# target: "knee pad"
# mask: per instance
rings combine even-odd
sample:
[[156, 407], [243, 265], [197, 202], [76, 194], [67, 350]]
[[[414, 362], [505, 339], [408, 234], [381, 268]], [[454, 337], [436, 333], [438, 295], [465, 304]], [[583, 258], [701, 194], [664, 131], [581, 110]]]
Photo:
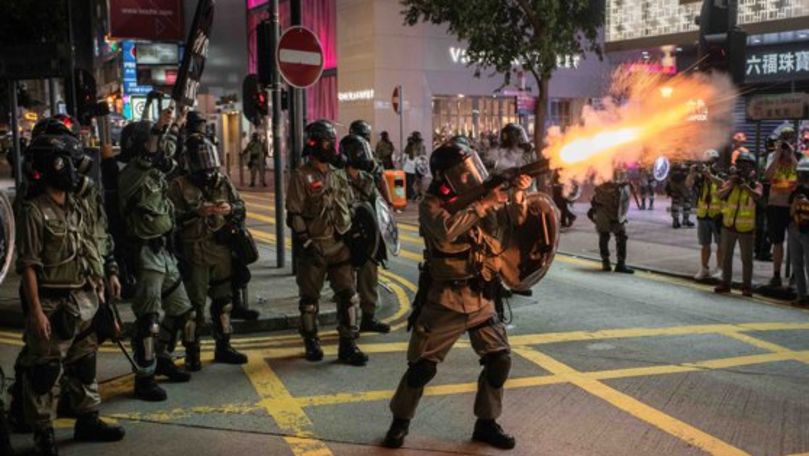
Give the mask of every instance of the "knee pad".
[[183, 338], [183, 342], [187, 344], [196, 342], [198, 338], [197, 335], [197, 312], [194, 310], [190, 310], [185, 316], [182, 325]]
[[91, 353], [70, 364], [65, 366], [65, 370], [72, 376], [80, 381], [81, 383], [86, 385], [91, 384], [95, 381], [96, 377], [97, 359], [96, 353]]
[[134, 347], [135, 351], [135, 355], [139, 362], [149, 366], [155, 359], [155, 342], [160, 331], [159, 320], [158, 314], [150, 313], [138, 318]]
[[338, 292], [335, 297], [336, 297], [338, 308], [338, 316], [344, 326], [351, 328], [354, 328], [358, 326], [360, 305], [360, 297], [351, 289]]
[[406, 381], [408, 386], [412, 388], [422, 388], [426, 385], [433, 379], [437, 372], [437, 365], [435, 362], [421, 359], [411, 364], [406, 374]]
[[37, 364], [28, 368], [29, 383], [34, 393], [38, 395], [43, 395], [51, 391], [51, 390], [56, 383], [61, 373], [61, 365], [59, 361], [54, 360], [41, 364]]
[[502, 388], [508, 377], [511, 366], [511, 358], [509, 353], [505, 351], [501, 351], [485, 355], [480, 361], [483, 366], [483, 376], [486, 382], [493, 388]]
[[318, 330], [317, 319], [318, 307], [318, 303], [316, 299], [310, 299], [304, 298], [300, 300], [299, 309], [301, 314], [300, 331], [304, 336], [315, 336]]
[[217, 331], [224, 335], [228, 335], [232, 334], [231, 316], [233, 305], [230, 300], [215, 300], [211, 305], [211, 314]]

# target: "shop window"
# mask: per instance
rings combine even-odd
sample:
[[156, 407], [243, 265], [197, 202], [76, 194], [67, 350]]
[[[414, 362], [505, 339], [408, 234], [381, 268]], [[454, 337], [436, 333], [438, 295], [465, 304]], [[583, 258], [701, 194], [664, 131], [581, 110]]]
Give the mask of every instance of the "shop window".
[[550, 110], [549, 123], [552, 125], [556, 125], [563, 128], [563, 129], [571, 124], [571, 103], [570, 99], [550, 99]]

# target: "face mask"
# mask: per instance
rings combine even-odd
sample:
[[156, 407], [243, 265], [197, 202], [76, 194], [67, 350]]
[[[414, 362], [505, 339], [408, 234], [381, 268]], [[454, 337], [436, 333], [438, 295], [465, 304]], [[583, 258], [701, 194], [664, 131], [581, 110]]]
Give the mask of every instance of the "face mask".
[[54, 159], [51, 170], [47, 175], [47, 184], [59, 190], [71, 192], [78, 188], [80, 183], [80, 177], [73, 164], [72, 160], [66, 157], [59, 156]]

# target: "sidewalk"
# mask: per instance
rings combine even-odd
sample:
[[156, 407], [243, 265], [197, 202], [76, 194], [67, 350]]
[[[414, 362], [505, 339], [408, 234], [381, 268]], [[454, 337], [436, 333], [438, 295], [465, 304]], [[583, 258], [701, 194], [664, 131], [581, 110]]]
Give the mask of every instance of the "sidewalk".
[[[669, 211], [670, 201], [667, 197], [657, 197], [653, 211], [641, 211], [632, 203], [630, 208], [628, 230], [628, 264], [632, 267], [691, 279], [698, 270], [700, 259], [700, 248], [698, 244], [696, 228], [672, 229]], [[580, 200], [573, 207], [578, 218], [571, 228], [563, 229], [558, 253], [601, 261], [598, 246], [598, 237], [592, 222], [585, 215], [590, 206], [589, 201]], [[753, 281], [754, 286], [767, 284], [772, 274], [772, 263], [755, 261]], [[414, 225], [418, 224], [417, 204], [411, 202], [403, 213], [396, 214], [397, 221]], [[741, 280], [741, 265], [739, 246], [735, 249], [736, 259], [734, 266], [734, 282]], [[615, 251], [614, 240], [610, 245], [614, 257]], [[712, 254], [711, 266], [715, 266], [715, 258]]]

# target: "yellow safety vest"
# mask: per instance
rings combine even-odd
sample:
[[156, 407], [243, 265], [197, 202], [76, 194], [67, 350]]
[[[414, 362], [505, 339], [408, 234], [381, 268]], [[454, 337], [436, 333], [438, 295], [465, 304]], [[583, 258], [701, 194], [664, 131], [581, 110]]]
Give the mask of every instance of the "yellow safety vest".
[[802, 198], [796, 198], [794, 205], [793, 221], [798, 229], [802, 232], [809, 230], [809, 200]]
[[756, 204], [751, 194], [747, 191], [735, 186], [726, 200], [722, 211], [723, 215], [723, 224], [725, 228], [733, 230], [740, 233], [752, 232], [755, 228], [755, 212]]
[[774, 175], [771, 180], [770, 192], [785, 193], [791, 193], [795, 188], [797, 181], [797, 173], [794, 167], [777, 165], [778, 167]]
[[698, 219], [713, 218], [720, 214], [722, 210], [722, 202], [718, 195], [718, 187], [716, 183], [712, 181], [708, 181], [703, 184], [698, 201], [698, 205], [696, 214]]

